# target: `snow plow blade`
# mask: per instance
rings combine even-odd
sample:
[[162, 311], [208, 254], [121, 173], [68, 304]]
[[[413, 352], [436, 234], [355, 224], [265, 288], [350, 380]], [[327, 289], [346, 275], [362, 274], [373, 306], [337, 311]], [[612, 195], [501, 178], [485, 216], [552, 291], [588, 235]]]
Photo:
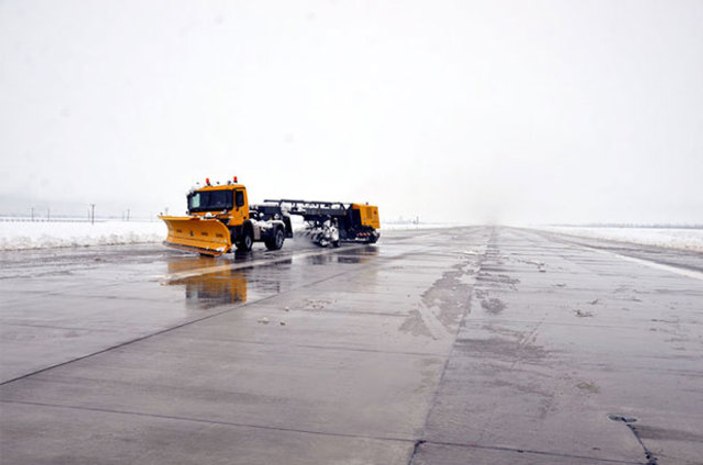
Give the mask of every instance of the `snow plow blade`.
[[194, 252], [212, 256], [218, 256], [230, 251], [232, 247], [231, 239], [229, 230], [223, 223], [216, 219], [203, 219], [199, 217], [185, 217], [161, 216], [160, 218], [165, 222], [168, 228], [168, 235], [163, 245], [176, 249]]

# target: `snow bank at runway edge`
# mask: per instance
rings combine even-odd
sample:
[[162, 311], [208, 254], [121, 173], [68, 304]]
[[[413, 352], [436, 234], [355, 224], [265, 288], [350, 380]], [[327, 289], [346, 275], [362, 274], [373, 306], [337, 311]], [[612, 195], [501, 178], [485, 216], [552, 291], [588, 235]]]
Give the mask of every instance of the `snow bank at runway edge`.
[[703, 252], [703, 229], [650, 228], [580, 227], [562, 226], [558, 227], [532, 227], [536, 229], [583, 237], [611, 240], [683, 250]]
[[86, 221], [21, 221], [5, 219], [0, 221], [0, 250], [19, 250], [64, 247], [79, 247], [84, 246], [160, 242], [166, 237], [167, 229], [164, 223], [160, 221], [126, 221], [112, 220], [96, 221], [94, 225]]

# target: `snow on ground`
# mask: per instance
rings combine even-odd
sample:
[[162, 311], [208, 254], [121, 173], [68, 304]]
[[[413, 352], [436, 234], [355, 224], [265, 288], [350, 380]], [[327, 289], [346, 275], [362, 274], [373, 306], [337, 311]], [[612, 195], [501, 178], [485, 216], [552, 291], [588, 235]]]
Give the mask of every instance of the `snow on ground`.
[[611, 240], [676, 249], [703, 252], [703, 229], [669, 228], [594, 227], [581, 227], [562, 226], [558, 227], [545, 227], [533, 228], [576, 236]]
[[162, 221], [128, 221], [110, 220], [96, 221], [94, 225], [86, 221], [71, 220], [45, 221], [21, 221], [16, 219], [2, 218], [0, 222], [0, 250], [13, 250], [100, 245], [158, 242], [164, 241], [168, 230]]

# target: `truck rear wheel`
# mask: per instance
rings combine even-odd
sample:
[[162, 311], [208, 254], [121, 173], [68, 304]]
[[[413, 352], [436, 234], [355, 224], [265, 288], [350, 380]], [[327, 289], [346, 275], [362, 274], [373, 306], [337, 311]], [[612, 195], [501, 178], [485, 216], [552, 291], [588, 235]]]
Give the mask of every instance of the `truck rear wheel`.
[[281, 228], [276, 228], [275, 232], [274, 232], [273, 236], [265, 240], [265, 244], [268, 250], [278, 250], [282, 248], [285, 238], [285, 234]]

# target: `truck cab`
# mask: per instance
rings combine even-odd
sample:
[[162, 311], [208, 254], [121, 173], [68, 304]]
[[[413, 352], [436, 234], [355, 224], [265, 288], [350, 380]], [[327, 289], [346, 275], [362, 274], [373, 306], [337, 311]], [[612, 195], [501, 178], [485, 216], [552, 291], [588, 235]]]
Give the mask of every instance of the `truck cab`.
[[255, 242], [264, 242], [268, 250], [277, 250], [281, 248], [286, 237], [292, 237], [290, 218], [287, 222], [285, 216], [280, 210], [277, 214], [263, 215], [255, 208], [249, 205], [246, 186], [234, 182], [212, 185], [207, 178], [205, 186], [194, 188], [187, 195], [187, 217], [161, 216], [168, 228], [168, 235], [164, 244], [173, 248], [198, 252], [203, 255], [217, 256], [232, 251], [233, 247], [242, 252], [250, 251]]
[[218, 218], [227, 219], [229, 225], [234, 226], [241, 225], [250, 218], [247, 192], [245, 186], [236, 184], [222, 186], [218, 185], [214, 186], [206, 186], [196, 190], [192, 190], [187, 196], [188, 215], [197, 216], [214, 216]]

